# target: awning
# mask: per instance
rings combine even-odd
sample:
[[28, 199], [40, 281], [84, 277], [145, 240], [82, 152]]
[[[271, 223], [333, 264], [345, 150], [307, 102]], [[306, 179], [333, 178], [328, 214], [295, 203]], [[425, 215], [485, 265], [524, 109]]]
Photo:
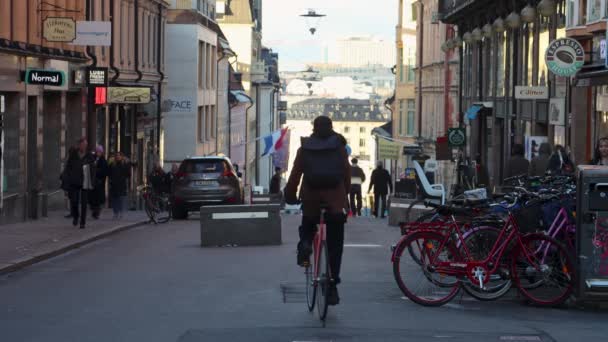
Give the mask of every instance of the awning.
[[373, 135], [377, 135], [387, 137], [392, 137], [392, 121], [390, 121], [385, 124], [379, 127], [372, 129], [371, 134]]
[[468, 119], [471, 120], [475, 120], [477, 117], [478, 113], [484, 109], [492, 109], [493, 107], [492, 103], [490, 102], [480, 102], [478, 103], [474, 103], [465, 113]]
[[231, 102], [248, 103], [250, 103], [251, 102], [249, 96], [243, 91], [237, 90], [235, 91], [230, 91], [230, 98]]
[[597, 64], [595, 65], [591, 65], [585, 66], [576, 74], [574, 84], [577, 87], [585, 87], [590, 86], [603, 85], [608, 84], [608, 70], [603, 64], [599, 65]]

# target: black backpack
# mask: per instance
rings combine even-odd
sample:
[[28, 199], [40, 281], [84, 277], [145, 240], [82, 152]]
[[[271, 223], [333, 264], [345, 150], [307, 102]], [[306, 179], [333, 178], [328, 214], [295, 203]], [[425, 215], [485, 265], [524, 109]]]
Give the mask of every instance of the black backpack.
[[335, 188], [343, 181], [346, 172], [343, 157], [340, 149], [345, 149], [345, 146], [337, 134], [324, 139], [316, 137], [302, 138], [302, 157], [304, 181], [309, 188], [314, 189], [331, 189]]

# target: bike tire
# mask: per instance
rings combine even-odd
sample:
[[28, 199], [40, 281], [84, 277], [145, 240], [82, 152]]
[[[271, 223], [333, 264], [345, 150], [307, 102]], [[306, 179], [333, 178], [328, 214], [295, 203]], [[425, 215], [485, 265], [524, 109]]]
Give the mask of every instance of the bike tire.
[[[528, 234], [521, 238], [522, 243], [514, 250], [512, 260], [512, 279], [521, 294], [536, 306], [557, 306], [567, 300], [574, 290], [576, 282], [576, 275], [573, 256], [563, 245], [556, 240], [543, 234]], [[559, 287], [558, 291], [549, 291], [552, 284]], [[554, 278], [548, 279], [553, 270], [557, 270]], [[535, 286], [527, 286], [526, 282], [532, 282]], [[550, 292], [557, 292], [553, 295], [547, 294]], [[544, 293], [548, 295], [541, 298]]]
[[[440, 246], [445, 237], [438, 233], [427, 231], [419, 231], [411, 234], [397, 247], [393, 260], [393, 273], [398, 286], [405, 296], [414, 302], [421, 305], [428, 306], [440, 306], [449, 302], [458, 294], [461, 284], [459, 280], [453, 279], [454, 281], [447, 282], [442, 279], [437, 280], [432, 277], [435, 273], [441, 278], [443, 275], [433, 272], [428, 269], [427, 259], [434, 257], [437, 253], [446, 253], [446, 255], [457, 256], [457, 252], [451, 244], [446, 245], [447, 250], [437, 251], [431, 251], [436, 246]], [[421, 270], [425, 281], [436, 287], [429, 296], [424, 296], [414, 293], [413, 286], [409, 286], [406, 282], [408, 274], [413, 274], [412, 268]], [[410, 252], [404, 255], [404, 251], [410, 244], [415, 243], [415, 247], [420, 245], [420, 239], [423, 246], [420, 251], [420, 258], [421, 264], [411, 259]], [[421, 288], [419, 284], [415, 289]], [[426, 251], [431, 250], [430, 254]], [[405, 267], [411, 268], [406, 270]]]
[[169, 199], [160, 196], [156, 199], [159, 203], [159, 208], [161, 208], [159, 212], [156, 217], [157, 223], [162, 224], [167, 222], [171, 219], [172, 213], [172, 208], [170, 204]]
[[[420, 223], [428, 222], [428, 223], [437, 221], [441, 218], [440, 215], [434, 212], [429, 212], [431, 213], [426, 213], [419, 217], [415, 222]], [[408, 251], [413, 260], [414, 260], [420, 265], [421, 263], [419, 259], [415, 253], [414, 252], [411, 245], [409, 246], [408, 247]]]
[[324, 322], [326, 318], [328, 310], [328, 306], [327, 295], [328, 295], [331, 277], [330, 272], [328, 255], [327, 246], [324, 240], [320, 245], [318, 264], [319, 269], [318, 272], [317, 292], [316, 296], [317, 302], [317, 309], [320, 321]]
[[[500, 234], [500, 229], [489, 226], [474, 227], [463, 234], [463, 239], [472, 255], [473, 260], [484, 260], [488, 255], [494, 245]], [[498, 299], [507, 294], [512, 287], [512, 283], [511, 279], [503, 279], [499, 274], [493, 274], [490, 277], [487, 287], [483, 289], [467, 281], [463, 281], [462, 285], [465, 292], [472, 297], [481, 301], [493, 301]], [[464, 252], [460, 255], [466, 255]]]
[[146, 213], [152, 223], [153, 222], [155, 224], [159, 223], [157, 221], [155, 212], [153, 206], [151, 196], [146, 196], [144, 199], [144, 206]]
[[310, 313], [315, 309], [317, 290], [317, 286], [314, 277], [314, 269], [310, 264], [305, 268], [306, 282], [306, 290], [307, 306]]

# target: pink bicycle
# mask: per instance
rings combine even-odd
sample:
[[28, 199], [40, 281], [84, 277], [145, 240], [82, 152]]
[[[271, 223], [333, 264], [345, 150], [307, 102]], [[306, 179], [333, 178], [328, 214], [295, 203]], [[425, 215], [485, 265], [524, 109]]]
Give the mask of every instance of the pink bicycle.
[[326, 240], [326, 230], [325, 215], [326, 211], [323, 207], [321, 211], [320, 221], [318, 228], [313, 240], [313, 262], [305, 267], [306, 283], [306, 293], [308, 310], [312, 312], [316, 305], [319, 317], [324, 326], [328, 310], [328, 304], [327, 297], [332, 279], [330, 270], [327, 245]]

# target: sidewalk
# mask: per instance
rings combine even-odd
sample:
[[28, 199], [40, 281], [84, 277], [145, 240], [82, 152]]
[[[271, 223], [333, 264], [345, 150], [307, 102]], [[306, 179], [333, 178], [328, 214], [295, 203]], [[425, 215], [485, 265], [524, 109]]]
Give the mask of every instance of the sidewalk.
[[111, 210], [106, 209], [99, 220], [90, 219], [90, 211], [88, 212], [87, 225], [85, 229], [80, 229], [72, 225], [72, 220], [64, 217], [67, 212], [61, 211], [49, 212], [49, 216], [38, 220], [0, 226], [0, 274], [8, 273], [41, 261], [61, 254], [112, 234], [147, 223], [148, 219], [144, 211], [126, 211], [124, 217], [120, 220], [113, 220]]

